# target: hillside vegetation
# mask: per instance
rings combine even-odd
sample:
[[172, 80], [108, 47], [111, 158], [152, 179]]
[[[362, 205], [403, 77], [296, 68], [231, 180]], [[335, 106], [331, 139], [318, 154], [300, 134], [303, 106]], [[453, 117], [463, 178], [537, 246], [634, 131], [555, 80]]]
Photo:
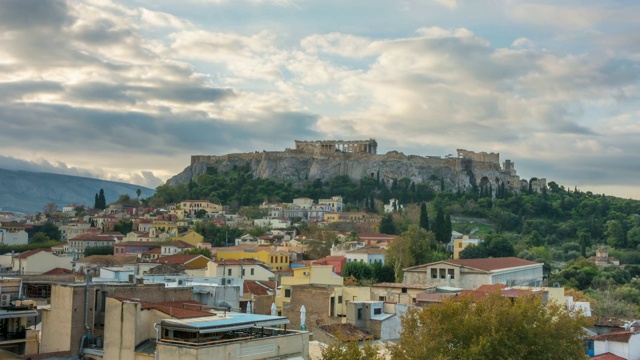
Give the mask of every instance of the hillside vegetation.
[[[569, 286], [586, 292], [597, 299], [599, 304], [608, 301], [616, 305], [599, 305], [602, 314], [622, 314], [637, 313], [637, 306], [640, 302], [640, 280], [634, 279], [640, 272], [640, 201], [625, 199], [566, 188], [551, 181], [540, 193], [524, 188], [515, 193], [503, 187], [473, 186], [453, 192], [444, 190], [440, 179], [433, 178], [426, 182], [417, 184], [405, 178], [386, 183], [374, 177], [354, 181], [345, 176], [323, 182], [318, 180], [296, 189], [292, 184], [253, 177], [247, 168], [236, 167], [228, 172], [218, 173], [213, 167], [190, 183], [174, 186], [164, 185], [157, 188], [156, 195], [149, 200], [153, 203], [161, 204], [188, 199], [206, 199], [238, 209], [243, 206], [255, 206], [265, 201], [291, 202], [295, 197], [324, 198], [336, 195], [342, 195], [348, 210], [381, 213], [381, 206], [394, 197], [406, 208], [403, 213], [394, 215], [394, 231], [399, 234], [419, 223], [411, 204], [428, 203], [428, 215], [433, 225], [437, 213], [442, 212], [453, 219], [453, 229], [468, 234], [475, 227], [485, 240], [483, 245], [463, 252], [462, 257], [515, 256], [545, 263], [545, 271], [550, 284]], [[610, 246], [609, 255], [619, 259], [624, 268], [614, 267], [599, 268], [584, 259], [594, 255], [597, 247]], [[479, 219], [477, 223], [467, 219]]]

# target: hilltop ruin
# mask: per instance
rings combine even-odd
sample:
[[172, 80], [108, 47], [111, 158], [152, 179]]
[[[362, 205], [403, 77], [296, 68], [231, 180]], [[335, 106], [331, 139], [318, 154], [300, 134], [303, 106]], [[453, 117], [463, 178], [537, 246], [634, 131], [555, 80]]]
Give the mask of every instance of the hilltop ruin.
[[470, 186], [483, 186], [490, 185], [495, 189], [502, 184], [514, 191], [531, 186], [536, 191], [546, 186], [546, 179], [533, 178], [531, 184], [517, 175], [514, 162], [508, 159], [501, 164], [499, 153], [476, 152], [457, 148], [457, 156], [449, 155], [444, 157], [408, 155], [395, 151], [391, 151], [385, 154], [377, 154], [377, 143], [375, 139], [367, 140], [341, 140], [295, 141], [295, 148], [288, 148], [283, 151], [269, 151], [220, 155], [192, 155], [191, 164], [181, 173], [168, 180], [168, 184], [185, 183], [206, 172], [207, 167], [214, 167], [223, 172], [235, 166], [247, 166], [255, 176], [282, 181], [289, 181], [297, 185], [317, 179], [326, 181], [337, 176], [348, 176], [354, 180], [375, 176], [389, 182], [395, 179], [408, 178], [417, 183], [440, 179], [448, 190], [464, 189]]

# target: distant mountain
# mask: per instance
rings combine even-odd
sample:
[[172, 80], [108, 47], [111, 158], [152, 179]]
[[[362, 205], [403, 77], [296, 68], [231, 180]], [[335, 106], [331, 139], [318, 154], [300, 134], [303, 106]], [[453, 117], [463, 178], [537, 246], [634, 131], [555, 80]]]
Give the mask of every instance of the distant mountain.
[[83, 204], [93, 208], [95, 194], [104, 189], [107, 204], [115, 201], [124, 193], [136, 199], [136, 190], [141, 189], [141, 198], [147, 198], [154, 194], [156, 190], [140, 186], [117, 182], [74, 176], [46, 173], [22, 171], [15, 171], [0, 169], [0, 210], [28, 213], [42, 212], [45, 205], [50, 202], [55, 202], [60, 210], [64, 206], [72, 203]]

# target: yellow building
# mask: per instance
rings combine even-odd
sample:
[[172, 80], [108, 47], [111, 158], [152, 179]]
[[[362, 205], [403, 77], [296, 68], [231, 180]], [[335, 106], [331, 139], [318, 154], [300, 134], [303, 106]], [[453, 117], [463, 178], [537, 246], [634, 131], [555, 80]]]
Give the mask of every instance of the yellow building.
[[[298, 268], [293, 269], [293, 277], [281, 277], [281, 286], [276, 293], [275, 302], [277, 309], [287, 316], [288, 316], [287, 308], [299, 308], [298, 304], [291, 304], [294, 291], [305, 292], [312, 286], [316, 286], [332, 290], [327, 299], [316, 299], [320, 302], [330, 301], [328, 308], [322, 310], [326, 310], [326, 314], [332, 317], [344, 317], [347, 313], [347, 309], [346, 305], [349, 301], [364, 300], [370, 300], [370, 287], [343, 286], [343, 277], [333, 273], [333, 265], [315, 265], [311, 266]], [[313, 307], [310, 303], [306, 303], [307, 311], [312, 311]], [[300, 296], [300, 298], [307, 298], [307, 296]]]
[[204, 210], [208, 213], [220, 213], [223, 209], [222, 205], [212, 203], [207, 200], [185, 200], [180, 202], [179, 206], [181, 210], [190, 215], [195, 215], [199, 210]]
[[340, 219], [340, 213], [336, 212], [330, 212], [324, 214], [324, 221], [331, 223], [336, 222], [338, 222]]
[[196, 246], [204, 241], [204, 237], [200, 234], [195, 231], [191, 230], [187, 231], [187, 232], [179, 234], [174, 240], [183, 241], [191, 245]]
[[467, 237], [466, 235], [461, 238], [455, 239], [454, 238], [453, 245], [453, 259], [455, 260], [459, 259], [460, 252], [461, 252], [466, 248], [470, 246], [476, 246], [480, 244], [484, 240], [480, 239], [470, 239], [468, 235]]
[[216, 256], [217, 260], [233, 259], [237, 260], [244, 259], [255, 259], [261, 261], [273, 271], [288, 270], [290, 269], [290, 253], [288, 252], [275, 249], [267, 245], [239, 245], [237, 246], [218, 248]]
[[163, 232], [168, 233], [177, 232], [178, 224], [172, 221], [164, 220], [154, 220], [153, 222], [153, 226], [157, 231], [158, 232]]

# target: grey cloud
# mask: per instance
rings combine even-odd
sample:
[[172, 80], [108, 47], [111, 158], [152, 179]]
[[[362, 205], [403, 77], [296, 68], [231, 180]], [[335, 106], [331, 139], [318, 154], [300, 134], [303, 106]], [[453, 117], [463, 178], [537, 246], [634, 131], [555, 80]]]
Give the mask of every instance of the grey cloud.
[[39, 93], [51, 93], [60, 92], [64, 89], [58, 83], [50, 81], [16, 81], [12, 82], [0, 82], [0, 102], [2, 101], [19, 99], [26, 94]]
[[5, 31], [18, 30], [27, 30], [32, 31], [35, 29], [41, 30], [42, 29], [50, 30], [59, 28], [69, 22], [70, 18], [67, 12], [67, 6], [65, 0], [3, 0], [0, 4], [0, 29]]

